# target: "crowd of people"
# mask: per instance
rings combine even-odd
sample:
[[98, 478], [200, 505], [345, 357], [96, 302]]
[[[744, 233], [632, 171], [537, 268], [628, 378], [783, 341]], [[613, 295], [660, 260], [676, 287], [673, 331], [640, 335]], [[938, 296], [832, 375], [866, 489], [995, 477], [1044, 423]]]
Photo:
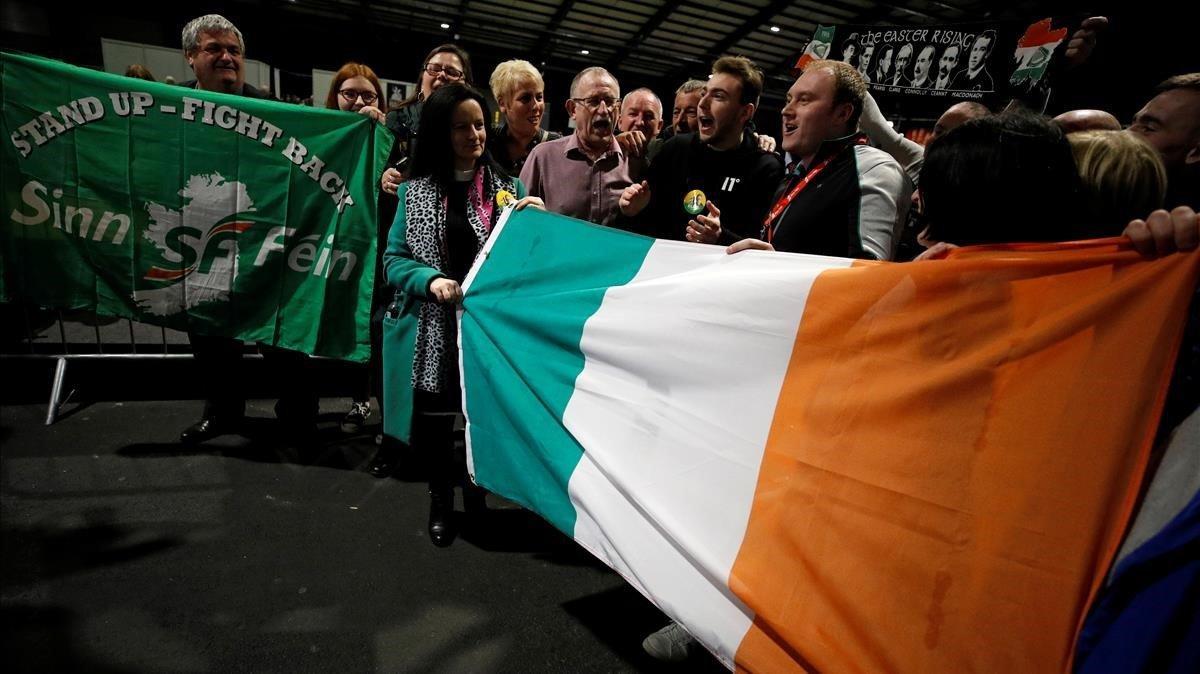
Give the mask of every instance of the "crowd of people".
[[[573, 126], [565, 135], [545, 129], [546, 94], [542, 76], [529, 61], [500, 62], [487, 80], [503, 121], [494, 129], [467, 52], [455, 44], [436, 46], [421, 62], [416, 92], [397, 109], [385, 112], [383, 87], [371, 67], [349, 62], [336, 73], [324, 105], [369, 117], [391, 129], [395, 139], [386, 171], [379, 177], [379, 246], [373, 314], [374, 360], [358, 372], [358, 388], [342, 429], [358, 433], [372, 420], [371, 395], [381, 398], [384, 437], [368, 470], [379, 478], [393, 474], [404, 442], [429, 454], [431, 460], [429, 538], [438, 546], [452, 543], [453, 486], [462, 483], [467, 513], [486, 509], [484, 493], [463, 478], [462, 457], [454, 457], [453, 419], [462, 412], [453, 306], [463, 298], [462, 282], [505, 206], [531, 207], [662, 239], [726, 246], [731, 255], [750, 249], [920, 263], [940, 258], [952, 246], [1126, 236], [1147, 256], [1196, 247], [1200, 236], [1197, 174], [1200, 167], [1200, 73], [1180, 74], [1163, 82], [1125, 129], [1106, 111], [1076, 110], [1051, 118], [1015, 105], [996, 112], [977, 102], [956, 103], [937, 120], [929, 146], [918, 145], [893, 129], [868, 91], [866, 72], [842, 60], [810, 62], [787, 91], [780, 139], [757, 134], [753, 123], [765, 83], [762, 70], [748, 58], [724, 55], [712, 64], [710, 77], [680, 83], [669, 112], [650, 88], [623, 93], [618, 77], [602, 67], [586, 67], [575, 76], [564, 104]], [[211, 14], [187, 24], [182, 46], [197, 79], [182, 86], [261, 97], [262, 93], [243, 81], [243, 36], [228, 20]], [[296, 436], [310, 436], [317, 410], [317, 395], [299, 373], [301, 355], [265, 348], [286, 392], [275, 409]], [[182, 433], [182, 442], [195, 443], [235, 430], [245, 405], [234, 388], [211, 389], [202, 419]], [[1197, 403], [1196, 303], [1172, 395], [1191, 411]], [[215, 370], [233, 372], [242, 349], [231, 339], [193, 334], [196, 357]], [[675, 657], [688, 641], [677, 628], [656, 646], [661, 656]], [[908, 54], [900, 53], [877, 78], [907, 78]]]

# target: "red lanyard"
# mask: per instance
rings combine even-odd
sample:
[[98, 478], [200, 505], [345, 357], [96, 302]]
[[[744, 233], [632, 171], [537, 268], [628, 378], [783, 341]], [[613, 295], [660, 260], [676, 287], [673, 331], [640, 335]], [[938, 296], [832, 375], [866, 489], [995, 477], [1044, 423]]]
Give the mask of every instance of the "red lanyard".
[[[766, 239], [768, 243], [772, 242], [774, 232], [777, 227], [773, 224], [780, 215], [789, 207], [792, 202], [808, 185], [818, 175], [836, 158], [843, 152], [839, 151], [819, 163], [785, 195], [781, 197], [771, 209], [763, 223]], [[868, 142], [865, 136], [856, 137], [853, 145], [864, 145]]]

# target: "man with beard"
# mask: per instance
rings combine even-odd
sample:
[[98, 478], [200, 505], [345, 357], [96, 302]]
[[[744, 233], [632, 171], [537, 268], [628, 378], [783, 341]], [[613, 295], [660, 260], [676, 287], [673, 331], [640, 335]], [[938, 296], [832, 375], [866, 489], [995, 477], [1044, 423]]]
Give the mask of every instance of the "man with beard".
[[[205, 403], [201, 419], [184, 430], [179, 439], [184, 444], [195, 444], [238, 430], [245, 413], [245, 398], [241, 378], [241, 362], [245, 345], [239, 339], [195, 333], [188, 333], [195, 359], [203, 372]], [[269, 97], [244, 81], [244, 40], [237, 27], [220, 15], [210, 14], [192, 20], [182, 30], [182, 45], [185, 56], [197, 79], [181, 85], [205, 91], [214, 91], [261, 99]], [[311, 442], [315, 435], [315, 423], [318, 410], [318, 398], [305, 373], [306, 357], [301, 353], [260, 344], [270, 380], [278, 383], [283, 394], [274, 407], [284, 433], [302, 443]]]
[[958, 45], [950, 45], [943, 53], [939, 61], [939, 65], [938, 74], [933, 87], [938, 90], [946, 90], [950, 84], [954, 71], [957, 67], [960, 48]]
[[929, 77], [929, 73], [936, 53], [936, 48], [932, 45], [926, 45], [919, 53], [914, 65], [914, 74], [912, 82], [910, 86], [914, 88], [928, 88], [932, 83]]
[[620, 214], [618, 201], [624, 189], [631, 184], [628, 156], [615, 139], [614, 132], [619, 111], [620, 91], [618, 81], [603, 67], [590, 67], [578, 73], [572, 82], [566, 108], [576, 124], [575, 133], [558, 140], [543, 142], [531, 151], [521, 172], [520, 179], [527, 186], [529, 196], [542, 198], [547, 210], [604, 225], [612, 225]]
[[[624, 191], [620, 203], [622, 214], [632, 220], [633, 230], [666, 239], [699, 241], [711, 243], [719, 239], [729, 243], [748, 236], [757, 236], [771, 196], [783, 173], [782, 163], [773, 153], [762, 151], [754, 134], [745, 132], [754, 115], [763, 86], [763, 74], [753, 62], [743, 57], [723, 57], [714, 62], [712, 72], [698, 105], [698, 133], [680, 134], [666, 142], [651, 165], [645, 181], [632, 185]], [[707, 226], [712, 215], [719, 215], [724, 231]]]
[[994, 91], [994, 84], [992, 78], [985, 68], [996, 36], [995, 31], [987, 30], [976, 37], [969, 52], [968, 67], [953, 78], [950, 88], [955, 90], [970, 91]]

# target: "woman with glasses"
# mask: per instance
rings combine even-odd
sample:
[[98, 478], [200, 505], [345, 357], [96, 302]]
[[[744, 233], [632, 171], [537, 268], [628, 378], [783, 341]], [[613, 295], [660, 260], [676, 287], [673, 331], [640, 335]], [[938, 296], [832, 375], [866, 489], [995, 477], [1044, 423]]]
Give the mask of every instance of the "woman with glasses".
[[351, 62], [345, 64], [335, 75], [326, 99], [326, 108], [360, 113], [382, 123], [385, 118], [378, 105], [383, 98], [381, 82], [370, 67], [357, 63]]
[[[348, 433], [360, 433], [371, 416], [370, 398], [381, 374], [381, 364], [378, 356], [379, 348], [379, 321], [375, 316], [381, 316], [390, 294], [382, 283], [378, 272], [381, 262], [382, 244], [386, 237], [388, 222], [380, 221], [380, 245], [377, 249], [376, 266], [376, 286], [373, 296], [371, 315], [372, 360], [364, 366], [354, 366], [353, 399], [351, 407], [341, 421], [341, 431]], [[376, 74], [367, 65], [351, 62], [346, 64], [335, 74], [326, 99], [326, 108], [359, 113], [378, 122], [384, 122], [384, 115], [377, 105], [383, 100], [383, 88]], [[374, 463], [369, 470], [375, 472]]]
[[500, 63], [492, 73], [489, 83], [504, 119], [501, 125], [488, 138], [488, 149], [495, 161], [512, 176], [518, 175], [530, 151], [540, 142], [562, 138], [561, 134], [541, 129], [541, 124], [545, 109], [543, 77], [530, 62], [523, 60], [511, 60]]
[[[431, 541], [439, 547], [449, 545], [456, 535], [451, 520], [454, 482], [465, 476], [455, 457], [453, 426], [462, 404], [458, 365], [455, 306], [464, 297], [460, 286], [505, 206], [514, 201], [518, 209], [541, 200], [525, 198], [524, 184], [506, 174], [487, 153], [486, 99], [471, 87], [455, 84], [439, 88], [424, 101], [410, 177], [398, 190], [398, 208], [388, 239], [383, 265], [386, 282], [395, 289], [395, 298], [384, 319], [384, 369], [387, 394], [384, 432], [400, 441], [407, 441], [429, 457], [431, 507], [428, 528]], [[483, 490], [464, 480], [464, 508], [473, 515], [486, 509]]]
[[395, 136], [396, 144], [381, 182], [382, 190], [389, 194], [395, 194], [407, 171], [406, 165], [415, 150], [412, 146], [418, 133], [423, 103], [439, 88], [450, 83], [473, 84], [470, 59], [466, 51], [454, 44], [443, 44], [433, 49], [424, 60], [418, 80], [418, 86], [412, 95], [401, 104], [400, 108], [389, 113], [386, 119], [387, 126]]

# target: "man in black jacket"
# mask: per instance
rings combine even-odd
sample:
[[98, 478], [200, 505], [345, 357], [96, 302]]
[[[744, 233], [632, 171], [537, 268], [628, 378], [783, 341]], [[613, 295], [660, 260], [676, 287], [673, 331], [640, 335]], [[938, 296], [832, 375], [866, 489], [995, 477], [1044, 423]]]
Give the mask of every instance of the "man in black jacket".
[[[724, 57], [716, 61], [698, 106], [698, 132], [678, 134], [666, 142], [651, 164], [645, 180], [626, 189], [620, 200], [622, 214], [629, 219], [631, 230], [665, 239], [731, 243], [741, 238], [757, 236], [771, 196], [783, 173], [781, 160], [772, 153], [762, 151], [756, 138], [747, 128], [756, 110], [763, 83], [763, 74], [750, 60], [743, 57]], [[719, 228], [712, 218], [717, 215], [721, 218]]]
[[244, 82], [244, 44], [242, 35], [236, 26], [220, 15], [210, 14], [191, 20], [183, 30], [183, 50], [189, 65], [196, 76], [195, 80], [183, 83], [184, 87], [241, 95], [258, 99], [271, 98], [267, 94]]
[[[199, 333], [188, 333], [195, 359], [203, 373], [205, 404], [202, 418], [181, 433], [181, 443], [190, 444], [199, 443], [220, 435], [236, 431], [245, 411], [245, 400], [241, 377], [241, 363], [244, 347], [240, 339]], [[197, 79], [182, 85], [195, 89], [236, 94], [260, 99], [269, 97], [244, 81], [244, 44], [242, 35], [236, 26], [220, 15], [212, 14], [193, 19], [182, 31], [183, 51]], [[318, 399], [305, 374], [306, 357], [301, 353], [262, 345], [261, 349], [273, 379], [285, 394], [276, 404], [276, 413], [292, 437], [311, 440], [318, 410]]]
[[797, 160], [771, 200], [772, 204], [763, 223], [763, 242], [749, 238], [731, 247], [730, 253], [753, 248], [841, 257], [884, 260], [894, 259], [896, 241], [911, 201], [912, 183], [898, 162], [885, 152], [867, 145], [867, 136], [855, 133], [867, 93], [861, 74], [845, 63], [829, 60], [811, 62], [787, 94], [787, 103], [782, 111], [783, 131], [782, 148]]

